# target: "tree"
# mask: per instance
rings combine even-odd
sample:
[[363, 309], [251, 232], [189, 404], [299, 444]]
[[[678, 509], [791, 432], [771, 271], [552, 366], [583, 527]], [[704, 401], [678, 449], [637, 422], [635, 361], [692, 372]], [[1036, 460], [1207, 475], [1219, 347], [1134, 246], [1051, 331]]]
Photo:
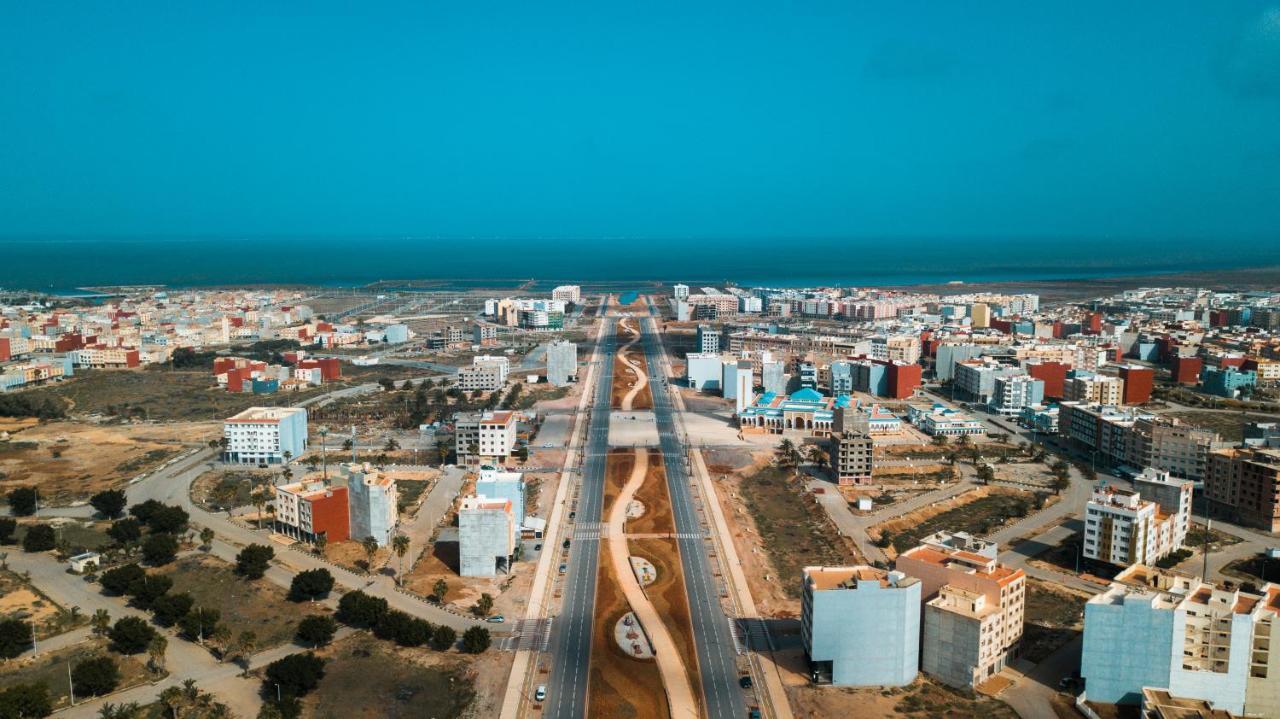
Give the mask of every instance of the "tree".
[[125, 518], [113, 522], [107, 533], [116, 543], [123, 546], [140, 540], [142, 536], [142, 524], [135, 518]]
[[13, 518], [7, 517], [0, 517], [0, 544], [9, 544], [12, 540], [12, 536], [17, 527], [17, 522]]
[[178, 547], [178, 541], [173, 535], [165, 533], [156, 533], [148, 536], [142, 546], [142, 556], [145, 561], [154, 566], [160, 566], [170, 563], [175, 560]]
[[431, 639], [431, 644], [432, 648], [438, 651], [445, 651], [452, 647], [457, 639], [456, 631], [452, 628], [446, 625], [437, 625], [433, 631]]
[[384, 452], [392, 452], [396, 451], [400, 449], [400, 444], [393, 438], [388, 438], [388, 439], [383, 448]]
[[201, 541], [201, 546], [207, 549], [211, 546], [212, 542], [216, 536], [214, 530], [208, 527], [204, 527], [200, 532], [199, 536]]
[[111, 624], [109, 611], [105, 609], [97, 609], [89, 621], [94, 634], [101, 636], [105, 636], [109, 630]]
[[27, 684], [15, 684], [4, 690], [0, 691], [0, 717], [19, 719], [48, 717], [53, 712], [53, 704], [47, 684], [40, 682]]
[[399, 569], [397, 573], [397, 583], [403, 585], [403, 560], [410, 547], [410, 540], [408, 536], [398, 532], [393, 538], [392, 543], [392, 547], [399, 560]]
[[361, 541], [361, 545], [366, 555], [366, 566], [368, 571], [372, 571], [372, 561], [378, 549], [379, 545], [376, 539], [372, 536], [368, 536]]
[[183, 633], [187, 638], [203, 645], [204, 639], [212, 636], [217, 628], [221, 613], [217, 609], [203, 608], [196, 608], [187, 613], [178, 623]]
[[12, 618], [2, 618], [0, 622], [0, 659], [12, 659], [17, 657], [33, 645], [33, 629], [31, 624], [24, 619]]
[[282, 695], [297, 698], [305, 695], [317, 687], [324, 674], [324, 660], [317, 656], [312, 651], [284, 657], [268, 665], [265, 674], [265, 684], [271, 689], [277, 684]]
[[257, 510], [257, 525], [258, 529], [262, 529], [262, 520], [265, 506], [268, 500], [268, 495], [269, 491], [264, 487], [258, 487], [253, 489], [250, 495], [251, 502]]
[[101, 575], [99, 582], [103, 589], [113, 595], [122, 595], [127, 594], [134, 582], [145, 575], [145, 571], [137, 564], [128, 564], [108, 570]]
[[489, 648], [491, 639], [488, 629], [484, 627], [474, 626], [467, 629], [464, 633], [462, 639], [462, 650], [467, 653], [474, 654], [478, 654], [483, 652]]
[[24, 551], [31, 553], [52, 550], [56, 545], [56, 534], [52, 527], [42, 524], [34, 524], [29, 527], [22, 544]]
[[274, 555], [274, 549], [268, 546], [255, 544], [251, 544], [239, 552], [236, 558], [236, 572], [249, 580], [256, 580], [263, 577]]
[[15, 516], [29, 516], [36, 513], [38, 498], [37, 491], [31, 487], [19, 487], [7, 492], [7, 500], [11, 513]]
[[124, 492], [120, 490], [106, 490], [93, 495], [89, 500], [91, 505], [107, 519], [115, 519], [121, 515], [127, 504], [127, 500]]
[[323, 555], [328, 542], [326, 534], [323, 533], [316, 535], [313, 543], [316, 550], [319, 554]]
[[931, 442], [934, 446], [941, 447], [945, 447], [948, 443], [948, 438], [946, 435], [942, 435], [938, 434], [940, 435], [935, 435], [931, 438]]
[[99, 656], [84, 660], [74, 665], [71, 674], [71, 680], [73, 688], [78, 696], [95, 696], [107, 694], [115, 690], [121, 680], [121, 674], [115, 660], [108, 656]]
[[141, 609], [149, 610], [157, 599], [165, 595], [173, 585], [173, 580], [166, 576], [157, 574], [145, 575], [132, 582], [128, 590], [128, 594], [133, 597], [133, 604]]
[[194, 600], [190, 593], [167, 594], [156, 599], [151, 606], [151, 610], [156, 623], [166, 627], [172, 626], [177, 623], [190, 612], [194, 605]]
[[775, 460], [779, 466], [785, 469], [795, 469], [798, 465], [801, 459], [801, 454], [793, 442], [789, 439], [783, 439], [779, 444], [775, 450]]
[[388, 605], [386, 600], [380, 597], [374, 597], [358, 590], [343, 595], [339, 601], [338, 609], [335, 615], [336, 619], [351, 626], [359, 628], [370, 628], [376, 625], [381, 618], [388, 610]]
[[129, 616], [118, 619], [109, 632], [108, 636], [112, 643], [112, 648], [120, 654], [135, 654], [145, 651], [151, 641], [157, 633], [146, 621], [138, 617]]
[[377, 382], [381, 387], [385, 391], [389, 392], [394, 390], [395, 386], [394, 381], [387, 377], [382, 377], [377, 380]]
[[312, 601], [327, 596], [331, 591], [334, 585], [334, 578], [328, 570], [323, 568], [319, 568], [301, 572], [294, 576], [290, 586], [289, 597], [292, 601]]
[[296, 636], [301, 641], [316, 647], [326, 646], [333, 639], [338, 627], [336, 621], [328, 615], [311, 615], [306, 617], [299, 623]]
[[179, 534], [186, 530], [189, 522], [189, 514], [180, 507], [163, 505], [151, 514], [145, 522], [151, 532]]
[[142, 523], [146, 524], [154, 513], [166, 505], [154, 499], [150, 499], [143, 502], [133, 505], [129, 509], [130, 515]]
[[482, 593], [477, 602], [473, 607], [473, 612], [478, 616], [487, 616], [492, 609], [493, 605], [493, 599], [491, 595], [487, 593]]
[[148, 644], [147, 649], [149, 665], [153, 672], [158, 673], [164, 671], [168, 640], [164, 635], [157, 633]]
[[810, 445], [807, 455], [807, 460], [811, 463], [815, 465], [821, 470], [825, 470], [829, 462], [827, 452], [817, 445]]
[[177, 686], [171, 686], [162, 691], [159, 697], [160, 702], [166, 706], [170, 711], [173, 719], [178, 719], [178, 709], [186, 704], [187, 699], [182, 689]]
[[232, 654], [234, 659], [239, 659], [244, 669], [244, 673], [247, 677], [253, 654], [257, 651], [257, 638], [255, 633], [251, 631], [244, 631], [237, 637]]

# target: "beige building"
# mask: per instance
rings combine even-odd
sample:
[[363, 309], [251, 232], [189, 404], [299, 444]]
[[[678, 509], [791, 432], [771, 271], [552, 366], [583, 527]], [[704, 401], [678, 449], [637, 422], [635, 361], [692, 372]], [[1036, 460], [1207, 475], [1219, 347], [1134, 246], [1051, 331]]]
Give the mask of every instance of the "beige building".
[[925, 600], [921, 669], [953, 686], [971, 687], [984, 681], [1002, 670], [1016, 649], [1023, 634], [1025, 607], [1026, 577], [1022, 570], [1005, 567], [997, 561], [997, 544], [962, 533], [940, 532], [924, 539], [921, 545], [898, 556], [895, 569], [921, 581], [923, 596]]
[[468, 415], [457, 415], [455, 419], [456, 451], [459, 463], [466, 465], [491, 461], [497, 463], [509, 456], [515, 447], [518, 421], [516, 414], [509, 411], [494, 411]]
[[990, 307], [985, 303], [979, 302], [971, 305], [970, 314], [972, 321], [972, 327], [977, 328], [988, 328], [990, 325], [991, 314]]
[[1069, 378], [1064, 385], [1065, 400], [1094, 404], [1109, 405], [1118, 405], [1123, 404], [1123, 380], [1118, 377], [1102, 375]]

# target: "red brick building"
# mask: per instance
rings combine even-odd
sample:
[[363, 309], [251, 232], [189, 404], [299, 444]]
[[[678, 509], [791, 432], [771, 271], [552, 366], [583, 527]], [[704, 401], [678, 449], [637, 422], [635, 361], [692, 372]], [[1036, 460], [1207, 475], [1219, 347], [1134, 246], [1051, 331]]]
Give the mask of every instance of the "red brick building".
[[1198, 383], [1200, 373], [1203, 368], [1203, 360], [1199, 357], [1193, 356], [1180, 357], [1176, 356], [1171, 359], [1170, 368], [1173, 382], [1194, 385]]
[[921, 384], [922, 376], [922, 365], [913, 363], [892, 362], [887, 364], [889, 397], [896, 399], [903, 399], [910, 398]]
[[1071, 367], [1064, 363], [1049, 361], [1032, 361], [1026, 363], [1025, 368], [1030, 376], [1044, 382], [1044, 395], [1046, 399], [1063, 399], [1066, 376]]
[[1124, 380], [1123, 397], [1123, 404], [1143, 404], [1150, 401], [1154, 380], [1154, 370], [1148, 367], [1132, 365], [1126, 365], [1119, 368], [1119, 376]]

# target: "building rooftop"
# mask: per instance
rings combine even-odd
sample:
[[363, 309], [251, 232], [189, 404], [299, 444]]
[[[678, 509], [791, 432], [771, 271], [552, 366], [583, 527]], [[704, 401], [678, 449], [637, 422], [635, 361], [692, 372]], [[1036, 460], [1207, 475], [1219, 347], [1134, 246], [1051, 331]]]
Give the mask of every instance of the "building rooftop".
[[898, 572], [893, 572], [864, 565], [842, 567], [807, 567], [802, 571], [806, 582], [814, 591], [843, 590], [857, 590], [859, 583], [875, 582], [882, 588], [902, 588], [914, 585], [918, 580]]
[[1167, 690], [1144, 687], [1142, 704], [1145, 710], [1145, 715], [1149, 719], [1231, 719], [1232, 714], [1226, 710], [1214, 709], [1211, 703], [1205, 700], [1174, 697]]
[[229, 422], [257, 423], [270, 422], [278, 422], [282, 419], [299, 414], [306, 415], [306, 409], [299, 407], [253, 407], [245, 410], [224, 421]]

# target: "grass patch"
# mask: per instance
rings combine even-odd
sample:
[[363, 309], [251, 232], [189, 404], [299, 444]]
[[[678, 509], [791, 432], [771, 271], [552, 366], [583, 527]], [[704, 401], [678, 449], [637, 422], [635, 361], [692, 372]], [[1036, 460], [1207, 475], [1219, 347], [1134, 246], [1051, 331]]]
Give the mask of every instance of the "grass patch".
[[46, 595], [19, 575], [7, 570], [0, 570], [0, 616], [8, 617], [21, 615], [35, 624], [37, 642], [69, 631], [88, 622], [88, 618], [79, 612], [74, 617], [69, 610], [56, 603]]
[[743, 479], [741, 489], [778, 579], [790, 597], [799, 597], [801, 593], [800, 576], [804, 566], [819, 565], [837, 566], [852, 563], [855, 558], [840, 544], [832, 541], [833, 531], [824, 519], [823, 512], [803, 490], [801, 485], [780, 469], [769, 467]]
[[398, 510], [403, 513], [409, 508], [415, 506], [422, 495], [427, 489], [431, 483], [427, 480], [397, 479], [396, 486], [398, 493]]
[[1035, 505], [1033, 497], [1025, 493], [993, 493], [936, 515], [910, 528], [893, 533], [891, 537], [893, 547], [900, 553], [917, 546], [922, 538], [943, 530], [955, 532], [967, 532], [981, 537], [1004, 525], [1008, 520], [1027, 516]]
[[1224, 547], [1237, 544], [1242, 540], [1238, 537], [1215, 530], [1207, 529], [1204, 524], [1192, 523], [1188, 530], [1184, 546], [1197, 549], [1202, 548], [1208, 543], [1211, 551], [1216, 551]]
[[106, 639], [92, 639], [85, 642], [51, 652], [43, 652], [35, 660], [19, 665], [9, 665], [0, 676], [0, 689], [22, 683], [42, 683], [48, 686], [56, 710], [69, 705], [68, 666], [97, 656], [108, 655], [116, 662], [122, 676], [117, 691], [152, 681], [157, 678], [145, 666], [145, 655], [127, 656], [109, 653]]
[[48, 397], [69, 407], [68, 411], [79, 415], [96, 414], [166, 421], [187, 421], [221, 419], [253, 406], [284, 406], [313, 395], [329, 391], [333, 387], [315, 388], [304, 391], [259, 395], [228, 392], [218, 387], [210, 371], [171, 370], [163, 367], [152, 367], [147, 369], [120, 371], [98, 370], [78, 371], [75, 378], [53, 386], [30, 390], [38, 398]]
[[236, 638], [243, 632], [251, 631], [255, 634], [259, 651], [292, 641], [299, 621], [306, 615], [323, 613], [321, 606], [308, 603], [294, 603], [287, 600], [285, 591], [266, 579], [248, 581], [235, 574], [232, 565], [210, 556], [187, 556], [160, 571], [173, 579], [174, 585], [170, 593], [191, 593], [196, 607], [219, 610], [221, 616], [220, 623], [226, 626]]
[[1223, 573], [1254, 584], [1258, 586], [1268, 581], [1280, 581], [1280, 559], [1270, 559], [1264, 554], [1258, 554], [1251, 557], [1231, 562], [1223, 568]]
[[191, 494], [193, 501], [203, 508], [210, 511], [224, 511], [230, 508], [250, 505], [253, 487], [271, 484], [271, 474], [265, 471], [261, 472], [242, 470], [214, 470], [200, 475], [192, 485]]
[[177, 449], [155, 449], [147, 452], [141, 456], [128, 460], [118, 465], [114, 471], [125, 474], [133, 474], [139, 472], [153, 464], [159, 463], [178, 453]]
[[328, 651], [324, 677], [319, 686], [305, 701], [304, 717], [311, 719], [385, 718], [432, 717], [439, 719], [453, 719], [464, 714], [475, 696], [472, 680], [467, 676], [465, 664], [456, 661], [430, 666], [419, 664], [406, 655], [366, 635], [358, 634], [336, 644]]

